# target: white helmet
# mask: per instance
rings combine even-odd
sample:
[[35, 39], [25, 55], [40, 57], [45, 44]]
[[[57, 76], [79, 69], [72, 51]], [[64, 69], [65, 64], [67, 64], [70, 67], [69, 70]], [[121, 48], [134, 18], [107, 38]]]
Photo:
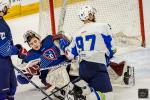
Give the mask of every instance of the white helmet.
[[0, 0], [0, 11], [4, 11], [4, 9], [9, 8], [10, 8], [10, 4], [9, 0]]
[[89, 18], [89, 14], [95, 15], [94, 14], [96, 13], [96, 9], [88, 5], [85, 5], [81, 7], [80, 10], [79, 15], [78, 13], [79, 18], [83, 21], [83, 20], [87, 20]]
[[28, 38], [29, 36], [32, 37], [36, 37], [40, 39], [41, 38], [39, 34], [38, 34], [32, 30], [27, 30], [29, 31], [26, 31], [23, 37], [24, 37], [24, 42], [28, 42]]

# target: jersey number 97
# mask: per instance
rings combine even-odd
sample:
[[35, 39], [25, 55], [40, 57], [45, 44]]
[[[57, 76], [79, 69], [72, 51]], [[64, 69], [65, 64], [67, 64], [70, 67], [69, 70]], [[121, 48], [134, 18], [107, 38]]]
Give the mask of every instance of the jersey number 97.
[[93, 35], [86, 35], [85, 38], [81, 36], [77, 37], [76, 38], [76, 42], [77, 48], [82, 50], [83, 52], [85, 49], [85, 47], [89, 49], [87, 50], [94, 50], [96, 38], [95, 34], [91, 34]]

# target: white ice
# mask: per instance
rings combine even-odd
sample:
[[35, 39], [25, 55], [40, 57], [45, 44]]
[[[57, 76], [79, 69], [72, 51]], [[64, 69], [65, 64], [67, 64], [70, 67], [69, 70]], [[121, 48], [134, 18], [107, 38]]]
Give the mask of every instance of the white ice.
[[[117, 60], [119, 61], [123, 60], [127, 60], [130, 65], [135, 67], [135, 86], [133, 87], [128, 88], [122, 87], [114, 87], [114, 99], [112, 100], [139, 100], [138, 95], [138, 89], [143, 88], [149, 89], [150, 91], [150, 65], [150, 48], [138, 48], [129, 47], [125, 48], [118, 48], [118, 53], [116, 57]], [[23, 42], [23, 35], [25, 31], [31, 29], [37, 32], [38, 32], [38, 25], [39, 19], [38, 14], [33, 14], [35, 15], [32, 15], [20, 18], [14, 19], [7, 21], [10, 26], [15, 44], [19, 43], [23, 44], [26, 48], [30, 48]], [[15, 96], [15, 100], [41, 100], [44, 96], [41, 92], [36, 89], [35, 88], [35, 87], [30, 84], [26, 85], [20, 85], [20, 83], [17, 89], [17, 92]], [[40, 86], [42, 86], [38, 77], [34, 77], [33, 80], [36, 83]], [[15, 65], [19, 65], [21, 63], [18, 59], [16, 62], [16, 56], [12, 58]], [[150, 100], [150, 98], [146, 99], [143, 100]], [[140, 100], [142, 100], [141, 98]]]

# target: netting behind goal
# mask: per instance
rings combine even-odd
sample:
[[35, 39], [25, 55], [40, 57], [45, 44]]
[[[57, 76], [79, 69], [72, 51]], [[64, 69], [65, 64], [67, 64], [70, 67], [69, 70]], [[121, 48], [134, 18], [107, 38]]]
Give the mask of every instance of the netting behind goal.
[[[54, 32], [52, 32], [52, 28], [53, 26], [56, 30], [56, 34], [60, 29], [64, 31], [66, 35], [70, 36], [77, 33], [74, 32], [84, 24], [82, 23], [77, 15], [79, 11], [79, 8], [83, 5], [90, 5], [97, 9], [96, 17], [96, 21], [99, 22], [104, 23], [108, 23], [110, 24], [112, 28], [113, 36], [115, 44], [116, 45], [126, 46], [127, 45], [134, 45], [139, 46], [143, 43], [144, 45], [144, 35], [141, 35], [141, 30], [143, 30], [143, 34], [144, 34], [144, 30], [142, 28], [143, 23], [142, 22], [142, 17], [140, 16], [142, 9], [140, 9], [142, 4], [141, 0], [57, 0], [53, 0], [53, 2], [54, 10], [52, 9], [54, 12], [54, 19], [55, 21], [53, 22], [50, 20], [53, 15], [51, 12], [50, 14], [50, 7], [52, 6], [48, 5], [52, 2], [52, 0], [41, 0], [40, 3], [40, 16], [39, 31], [41, 35], [54, 34]], [[66, 12], [63, 24], [60, 24], [60, 19], [63, 19], [63, 17], [61, 13], [62, 6], [64, 2], [64, 1], [67, 3], [64, 9], [66, 10]], [[58, 29], [58, 26], [62, 26], [62, 28]], [[143, 38], [143, 42], [142, 40]]]

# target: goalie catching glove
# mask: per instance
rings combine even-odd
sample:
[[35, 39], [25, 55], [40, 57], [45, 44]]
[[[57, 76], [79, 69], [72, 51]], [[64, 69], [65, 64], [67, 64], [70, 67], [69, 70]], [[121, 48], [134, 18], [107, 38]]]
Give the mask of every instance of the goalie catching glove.
[[31, 67], [26, 68], [26, 71], [32, 75], [40, 75], [40, 70], [38, 65], [34, 65]]
[[36, 59], [31, 61], [26, 65], [26, 71], [32, 75], [40, 75], [40, 66], [39, 68], [40, 59]]
[[23, 70], [21, 71], [25, 74], [23, 75], [19, 73], [18, 73], [17, 77], [17, 81], [21, 84], [28, 84], [29, 82], [30, 81], [25, 78], [26, 76], [29, 80], [30, 79], [34, 76], [33, 75], [29, 73], [25, 70]]
[[23, 75], [19, 73], [17, 76], [17, 79], [20, 84], [28, 84], [29, 82], [30, 81], [25, 78], [26, 76], [29, 80], [30, 79], [34, 76], [32, 75], [40, 75], [40, 70], [38, 65], [37, 64], [38, 61], [36, 60], [34, 60], [30, 62], [26, 65], [26, 69], [21, 71], [25, 74]]

